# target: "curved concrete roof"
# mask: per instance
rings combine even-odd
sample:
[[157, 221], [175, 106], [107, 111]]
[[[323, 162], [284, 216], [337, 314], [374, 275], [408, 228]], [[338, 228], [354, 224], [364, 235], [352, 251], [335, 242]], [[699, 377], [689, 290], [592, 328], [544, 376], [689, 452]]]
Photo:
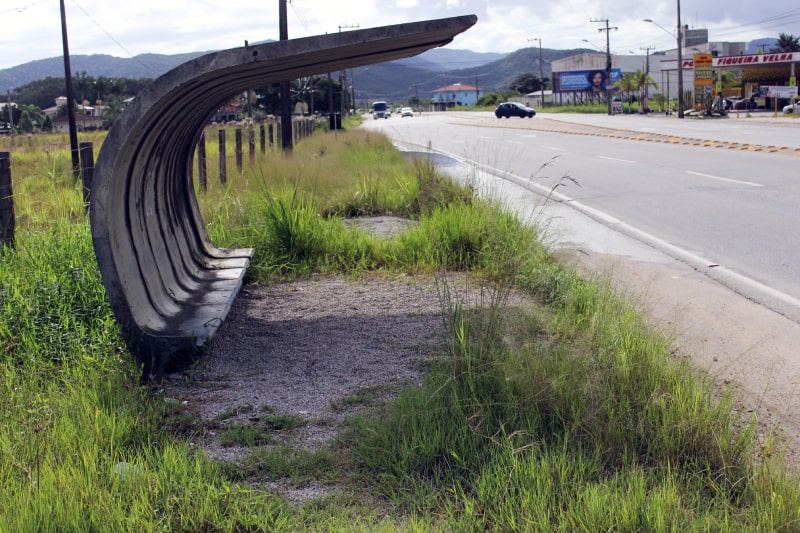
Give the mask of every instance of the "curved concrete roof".
[[201, 345], [211, 338], [227, 315], [239, 290], [253, 250], [249, 249], [228, 250], [215, 247], [208, 239], [196, 202], [191, 173], [195, 145], [208, 117], [224, 102], [250, 88], [311, 75], [407, 57], [444, 45], [477, 22], [477, 17], [470, 15], [255, 45], [213, 53], [189, 61], [158, 78], [135, 98], [111, 129], [98, 156], [90, 202], [92, 236], [99, 267], [111, 305], [130, 349], [149, 370], [158, 371], [173, 352]]

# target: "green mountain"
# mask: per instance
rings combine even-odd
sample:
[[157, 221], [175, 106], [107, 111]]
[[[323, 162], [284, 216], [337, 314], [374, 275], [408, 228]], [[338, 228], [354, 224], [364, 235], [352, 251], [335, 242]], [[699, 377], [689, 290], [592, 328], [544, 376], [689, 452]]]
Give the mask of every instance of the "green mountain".
[[[353, 74], [356, 99], [359, 105], [371, 100], [407, 101], [409, 97], [418, 94], [422, 98], [430, 96], [435, 89], [456, 83], [477, 86], [484, 92], [488, 92], [506, 89], [517, 76], [524, 73], [531, 73], [540, 78], [539, 48], [525, 48], [506, 54], [493, 61], [464, 68], [435, 70], [430, 68], [416, 68], [400, 61], [367, 66], [355, 69]], [[551, 65], [553, 61], [589, 51], [585, 49], [560, 50], [542, 49], [542, 73], [546, 79], [551, 79]]]
[[[210, 52], [192, 52], [181, 54], [168, 55], [158, 54], [143, 54], [130, 58], [121, 58], [103, 54], [87, 55], [72, 55], [70, 59], [72, 75], [84, 71], [90, 76], [95, 77], [103, 76], [112, 78], [121, 77], [132, 79], [155, 78], [185, 62]], [[434, 49], [415, 57], [404, 59], [396, 62], [410, 67], [435, 71], [477, 66], [502, 58], [506, 54], [488, 53], [478, 53], [467, 50]], [[63, 77], [64, 73], [63, 57], [58, 56], [34, 61], [17, 66], [0, 70], [0, 91], [4, 92], [9, 89], [49, 77]]]
[[[73, 75], [83, 71], [94, 77], [103, 76], [112, 78], [123, 77], [132, 79], [147, 78], [154, 78], [183, 63], [207, 52], [193, 52], [182, 54], [169, 55], [153, 54], [143, 54], [130, 58], [121, 58], [103, 54], [87, 55], [70, 55], [71, 70]], [[58, 56], [45, 59], [37, 60], [6, 69], [0, 70], [0, 89], [6, 90], [49, 77], [64, 77], [64, 65], [62, 56]]]
[[[539, 76], [539, 48], [519, 49], [511, 54], [484, 53], [444, 48], [433, 49], [415, 57], [353, 69], [346, 72], [347, 84], [354, 89], [359, 105], [374, 100], [383, 99], [396, 102], [407, 101], [410, 96], [429, 97], [434, 89], [456, 83], [477, 85], [485, 92], [507, 88], [513, 79], [524, 72]], [[209, 52], [193, 52], [173, 55], [144, 54], [129, 58], [120, 58], [107, 55], [75, 55], [70, 58], [72, 75], [83, 72], [92, 77], [122, 77], [131, 79], [154, 78], [185, 62]], [[0, 92], [48, 77], [63, 78], [63, 59], [59, 56], [23, 64], [0, 71]], [[583, 49], [573, 50], [542, 49], [542, 64], [545, 78], [550, 78], [552, 61], [587, 51]]]

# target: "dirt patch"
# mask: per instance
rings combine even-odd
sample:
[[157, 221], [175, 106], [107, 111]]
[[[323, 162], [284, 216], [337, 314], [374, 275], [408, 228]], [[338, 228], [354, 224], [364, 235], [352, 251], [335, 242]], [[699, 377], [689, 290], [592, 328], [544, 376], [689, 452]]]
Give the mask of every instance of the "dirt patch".
[[[221, 445], [220, 434], [227, 424], [256, 423], [265, 416], [285, 415], [303, 420], [298, 427], [277, 433], [278, 442], [289, 442], [296, 448], [316, 450], [336, 436], [343, 420], [373, 404], [392, 398], [402, 387], [420, 385], [428, 357], [443, 353], [444, 329], [442, 298], [435, 278], [398, 275], [353, 280], [342, 277], [315, 276], [300, 281], [260, 287], [245, 286], [202, 360], [191, 368], [165, 377], [162, 392], [166, 397], [181, 401], [204, 421], [219, 421], [215, 428], [198, 437], [195, 444], [203, 447], [211, 458], [238, 462], [250, 453], [249, 447]], [[782, 435], [792, 442], [787, 448], [788, 465], [797, 467], [800, 418], [793, 406], [800, 370], [791, 355], [798, 353], [800, 326], [738, 296], [685, 265], [632, 262], [616, 257], [582, 251], [574, 257], [588, 273], [610, 272], [620, 291], [640, 301], [657, 326], [675, 338], [676, 351], [707, 371], [721, 387], [735, 386], [744, 414], [757, 412], [765, 434], [773, 423], [781, 423]], [[446, 280], [450, 298], [474, 307], [485, 302], [485, 296], [475, 282], [461, 273]], [[298, 487], [276, 480], [261, 485], [299, 503], [334, 490], [318, 485]], [[360, 226], [383, 236], [405, 229], [409, 221], [384, 216], [371, 223], [361, 219]]]
[[[204, 422], [224, 417], [225, 423], [246, 422], [259, 415], [284, 415], [302, 418], [306, 423], [290, 435], [297, 447], [313, 449], [335, 436], [338, 424], [360, 406], [359, 397], [381, 398], [390, 395], [403, 386], [419, 383], [423, 370], [422, 363], [441, 339], [443, 325], [436, 286], [432, 280], [413, 278], [348, 280], [342, 277], [316, 276], [310, 279], [261, 287], [246, 287], [237, 299], [228, 318], [199, 364], [182, 373], [169, 375], [163, 393], [179, 397], [195, 406]], [[223, 460], [236, 459], [249, 452], [247, 448], [221, 446], [212, 433], [204, 444], [211, 457]]]

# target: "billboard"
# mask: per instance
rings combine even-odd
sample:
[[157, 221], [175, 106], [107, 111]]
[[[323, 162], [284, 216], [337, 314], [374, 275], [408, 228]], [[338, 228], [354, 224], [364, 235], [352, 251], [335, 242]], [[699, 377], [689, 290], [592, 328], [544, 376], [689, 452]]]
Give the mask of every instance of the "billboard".
[[759, 86], [757, 90], [759, 96], [762, 96], [774, 98], [797, 98], [798, 94], [798, 90], [797, 86]]
[[562, 72], [556, 73], [557, 92], [601, 92], [605, 91], [607, 87], [611, 89], [615, 83], [621, 79], [622, 74], [620, 68], [613, 68], [611, 71], [611, 78], [610, 83], [606, 78], [606, 70], [593, 70]]

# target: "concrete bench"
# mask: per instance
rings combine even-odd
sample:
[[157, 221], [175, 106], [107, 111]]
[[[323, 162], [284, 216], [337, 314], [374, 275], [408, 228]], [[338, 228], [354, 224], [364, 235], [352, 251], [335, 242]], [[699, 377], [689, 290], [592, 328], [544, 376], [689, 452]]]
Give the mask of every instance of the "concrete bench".
[[470, 15], [247, 46], [205, 55], [176, 67], [142, 90], [115, 123], [104, 142], [96, 163], [90, 205], [93, 245], [110, 303], [131, 352], [137, 357], [147, 374], [160, 372], [175, 353], [204, 345], [214, 334], [225, 319], [241, 287], [253, 250], [248, 248], [229, 250], [214, 247], [206, 234], [194, 193], [192, 170], [194, 147], [210, 115], [230, 98], [253, 87], [416, 55], [426, 50], [446, 44], [478, 20]]

